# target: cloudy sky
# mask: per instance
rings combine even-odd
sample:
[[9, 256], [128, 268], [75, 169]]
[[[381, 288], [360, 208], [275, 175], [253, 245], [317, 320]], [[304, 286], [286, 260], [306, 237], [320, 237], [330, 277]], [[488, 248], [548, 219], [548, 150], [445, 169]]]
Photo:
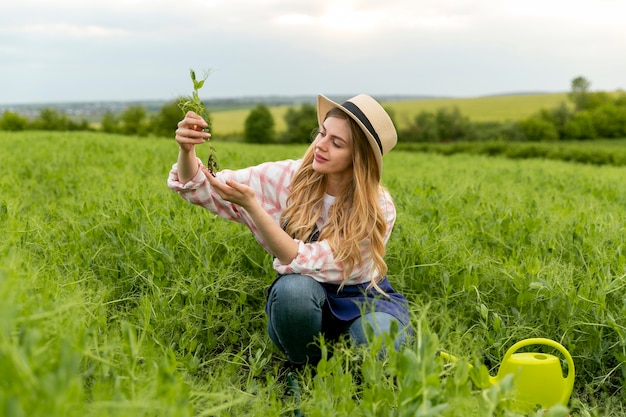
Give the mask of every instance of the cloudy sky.
[[1, 0], [0, 5], [0, 104], [88, 101], [172, 99], [190, 93], [189, 68], [214, 70], [201, 92], [202, 99], [266, 95], [341, 95], [365, 92], [373, 95], [398, 94], [467, 97], [516, 92], [559, 92], [569, 90], [571, 80], [580, 74], [591, 81], [591, 90], [626, 89], [626, 0], [201, 0]]

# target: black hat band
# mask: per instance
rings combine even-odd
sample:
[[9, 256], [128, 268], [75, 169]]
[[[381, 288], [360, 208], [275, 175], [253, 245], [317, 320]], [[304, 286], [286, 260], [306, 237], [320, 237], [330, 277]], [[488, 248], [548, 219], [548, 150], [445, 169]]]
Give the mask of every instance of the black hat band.
[[369, 132], [374, 138], [380, 150], [381, 154], [383, 154], [383, 149], [382, 144], [378, 135], [373, 126], [367, 117], [360, 109], [360, 108], [350, 101], [346, 101], [342, 106], [346, 109], [350, 111], [366, 128]]

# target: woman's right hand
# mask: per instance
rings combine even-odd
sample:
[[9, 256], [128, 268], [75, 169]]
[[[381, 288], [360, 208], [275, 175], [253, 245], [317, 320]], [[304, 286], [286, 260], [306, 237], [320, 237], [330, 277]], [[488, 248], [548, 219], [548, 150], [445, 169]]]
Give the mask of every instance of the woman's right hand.
[[191, 152], [194, 148], [195, 145], [204, 143], [211, 137], [210, 133], [204, 131], [203, 129], [208, 127], [208, 125], [204, 119], [196, 113], [190, 111], [186, 113], [184, 118], [178, 123], [176, 131], [175, 140], [179, 145], [180, 149], [187, 152]]

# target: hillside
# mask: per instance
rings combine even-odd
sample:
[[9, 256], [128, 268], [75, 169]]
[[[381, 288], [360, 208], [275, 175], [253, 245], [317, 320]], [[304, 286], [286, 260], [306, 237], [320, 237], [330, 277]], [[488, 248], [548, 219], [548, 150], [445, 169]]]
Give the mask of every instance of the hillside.
[[[518, 94], [500, 95], [469, 98], [442, 98], [392, 95], [376, 96], [393, 114], [398, 127], [406, 126], [420, 111], [435, 111], [440, 108], [457, 107], [462, 114], [475, 121], [495, 121], [516, 120], [530, 115], [544, 108], [553, 108], [567, 101], [566, 93], [535, 93], [533, 94]], [[214, 133], [218, 135], [226, 135], [243, 131], [244, 122], [251, 108], [261, 103], [269, 106], [276, 123], [276, 128], [279, 132], [285, 129], [284, 116], [288, 108], [306, 103], [315, 104], [315, 96], [266, 96], [262, 97], [218, 98], [204, 101], [212, 116]], [[93, 102], [45, 103], [10, 105], [6, 104], [0, 105], [0, 114], [6, 111], [12, 111], [30, 118], [36, 117], [43, 108], [52, 108], [78, 121], [85, 120], [91, 123], [99, 123], [105, 113], [119, 114], [130, 106], [144, 106], [150, 115], [158, 112], [167, 101]], [[330, 95], [331, 99], [341, 102], [351, 95]]]
[[[463, 115], [474, 121], [496, 121], [517, 120], [531, 115], [544, 108], [554, 108], [567, 101], [566, 93], [549, 94], [509, 95], [468, 98], [417, 98], [377, 97], [390, 112], [394, 114], [394, 119], [400, 129], [405, 126], [421, 111], [435, 111], [440, 108], [448, 108], [457, 107]], [[212, 111], [214, 133], [219, 134], [226, 134], [243, 131], [244, 122], [250, 108], [240, 108]], [[285, 130], [284, 115], [290, 105], [279, 105], [269, 107], [276, 122], [276, 129], [280, 131]]]

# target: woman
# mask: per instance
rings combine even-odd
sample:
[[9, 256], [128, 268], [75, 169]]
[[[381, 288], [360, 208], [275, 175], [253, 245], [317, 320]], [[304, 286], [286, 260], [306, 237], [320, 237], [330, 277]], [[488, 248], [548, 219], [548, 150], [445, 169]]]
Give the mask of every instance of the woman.
[[409, 321], [406, 299], [393, 290], [386, 278], [387, 267], [382, 257], [397, 215], [390, 194], [381, 186], [382, 156], [396, 145], [397, 135], [391, 119], [379, 103], [369, 96], [361, 94], [340, 105], [319, 94], [317, 102], [319, 129], [312, 144], [301, 159], [271, 162], [235, 171], [225, 170], [212, 174], [196, 156], [194, 147], [210, 138], [205, 120], [190, 111], [179, 123], [175, 138], [179, 146], [178, 160], [169, 174], [168, 186], [191, 203], [199, 205], [224, 218], [245, 224], [264, 248], [275, 257], [273, 264], [278, 276], [269, 289], [266, 308], [269, 337], [294, 365], [318, 361], [321, 352], [314, 340], [321, 334], [332, 340], [346, 333], [356, 345], [367, 343], [366, 328], [370, 325], [375, 335], [388, 334], [394, 321], [398, 324], [399, 331], [394, 342], [397, 348], [406, 341], [405, 329]]

